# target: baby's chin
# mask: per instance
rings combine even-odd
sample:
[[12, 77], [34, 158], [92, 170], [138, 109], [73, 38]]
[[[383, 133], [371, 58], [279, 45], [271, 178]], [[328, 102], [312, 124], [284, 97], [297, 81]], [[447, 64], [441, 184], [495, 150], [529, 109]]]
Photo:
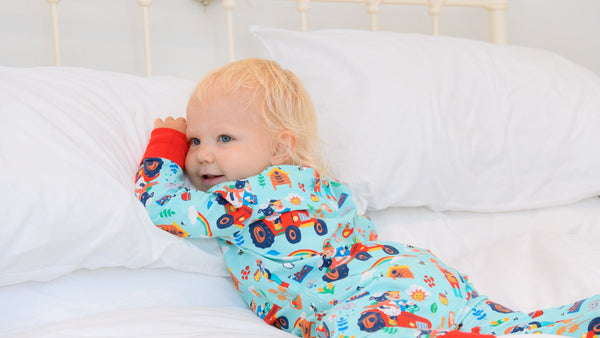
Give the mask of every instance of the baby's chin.
[[201, 191], [206, 192], [212, 188], [221, 184], [229, 181], [228, 179], [223, 176], [217, 179], [207, 180], [201, 179], [197, 181], [193, 180], [190, 180], [190, 184], [196, 189]]
[[215, 176], [217, 177], [207, 178], [203, 178], [202, 177], [200, 186], [203, 187], [202, 191], [206, 191], [215, 186], [226, 182], [230, 180], [227, 177], [223, 176]]
[[196, 189], [200, 191], [206, 192], [210, 187], [207, 187], [202, 184], [202, 183], [195, 180], [190, 179], [190, 178], [187, 174], [185, 175], [184, 176], [184, 183], [187, 188], [192, 188]]

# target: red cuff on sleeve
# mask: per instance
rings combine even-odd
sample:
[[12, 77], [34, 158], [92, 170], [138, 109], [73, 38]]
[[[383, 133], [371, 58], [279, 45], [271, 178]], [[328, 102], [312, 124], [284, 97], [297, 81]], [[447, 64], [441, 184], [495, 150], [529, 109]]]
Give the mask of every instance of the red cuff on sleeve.
[[182, 133], [174, 129], [168, 128], [157, 128], [152, 131], [150, 139], [142, 160], [154, 157], [166, 158], [174, 162], [183, 169], [185, 163], [185, 159], [189, 145], [186, 136]]

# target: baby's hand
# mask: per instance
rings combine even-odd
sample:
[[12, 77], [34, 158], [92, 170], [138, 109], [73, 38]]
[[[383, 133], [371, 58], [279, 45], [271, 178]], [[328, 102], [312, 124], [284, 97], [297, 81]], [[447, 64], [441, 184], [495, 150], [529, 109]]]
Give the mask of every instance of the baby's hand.
[[186, 128], [187, 126], [185, 118], [181, 117], [176, 118], [169, 116], [164, 119], [158, 118], [154, 121], [154, 128], [170, 128], [181, 132], [185, 134], [186, 132]]

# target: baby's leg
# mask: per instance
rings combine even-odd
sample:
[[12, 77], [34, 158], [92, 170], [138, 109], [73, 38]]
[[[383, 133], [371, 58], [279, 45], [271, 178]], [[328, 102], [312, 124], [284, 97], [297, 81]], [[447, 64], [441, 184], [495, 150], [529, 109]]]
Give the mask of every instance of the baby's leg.
[[456, 327], [442, 329], [438, 327], [433, 327], [430, 321], [431, 318], [426, 318], [410, 312], [404, 306], [397, 304], [375, 304], [366, 301], [367, 297], [343, 303], [331, 311], [327, 317], [326, 323], [321, 323], [314, 334], [304, 335], [308, 337], [319, 336], [319, 327], [327, 327], [327, 336], [336, 337], [364, 337], [368, 338], [379, 337], [395, 337], [418, 338], [422, 337], [433, 338], [489, 338], [494, 336], [456, 330]]
[[[364, 244], [365, 249], [346, 265], [349, 272], [362, 271], [335, 282], [336, 292], [355, 289], [347, 296], [335, 301], [334, 307], [328, 310], [323, 320], [333, 335], [337, 337], [341, 335], [347, 336], [364, 337], [387, 336], [392, 335], [400, 337], [434, 336], [447, 331], [456, 330], [458, 318], [464, 318], [464, 309], [470, 308], [469, 304], [478, 302], [478, 295], [466, 278], [453, 269], [447, 266], [427, 250], [386, 242]], [[375, 249], [379, 247], [388, 248], [388, 251]]]
[[367, 295], [338, 305], [331, 311], [327, 317], [330, 327], [336, 336], [369, 337], [390, 337], [390, 335], [400, 337], [416, 337], [420, 336], [422, 332], [430, 332], [432, 327], [431, 322], [428, 318], [421, 317], [408, 311], [404, 306], [386, 301], [389, 304], [373, 304], [373, 299]]
[[486, 333], [498, 335], [517, 333], [540, 333], [560, 335], [575, 337], [592, 337], [600, 335], [600, 294], [568, 305], [526, 313], [513, 311], [489, 300], [476, 305], [462, 323], [460, 331]]

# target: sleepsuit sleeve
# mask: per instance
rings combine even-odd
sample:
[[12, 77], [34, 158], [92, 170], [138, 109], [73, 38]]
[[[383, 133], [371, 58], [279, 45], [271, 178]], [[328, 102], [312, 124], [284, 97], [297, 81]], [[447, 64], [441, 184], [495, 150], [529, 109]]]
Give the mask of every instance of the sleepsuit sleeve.
[[188, 144], [185, 135], [173, 129], [165, 128], [160, 128], [153, 131], [147, 148], [136, 176], [135, 189], [136, 196], [145, 207], [153, 223], [160, 228], [178, 236], [195, 238], [216, 237], [231, 240], [236, 227], [221, 229], [215, 224], [224, 216], [236, 209], [220, 194], [191, 189], [184, 187], [183, 170]]

